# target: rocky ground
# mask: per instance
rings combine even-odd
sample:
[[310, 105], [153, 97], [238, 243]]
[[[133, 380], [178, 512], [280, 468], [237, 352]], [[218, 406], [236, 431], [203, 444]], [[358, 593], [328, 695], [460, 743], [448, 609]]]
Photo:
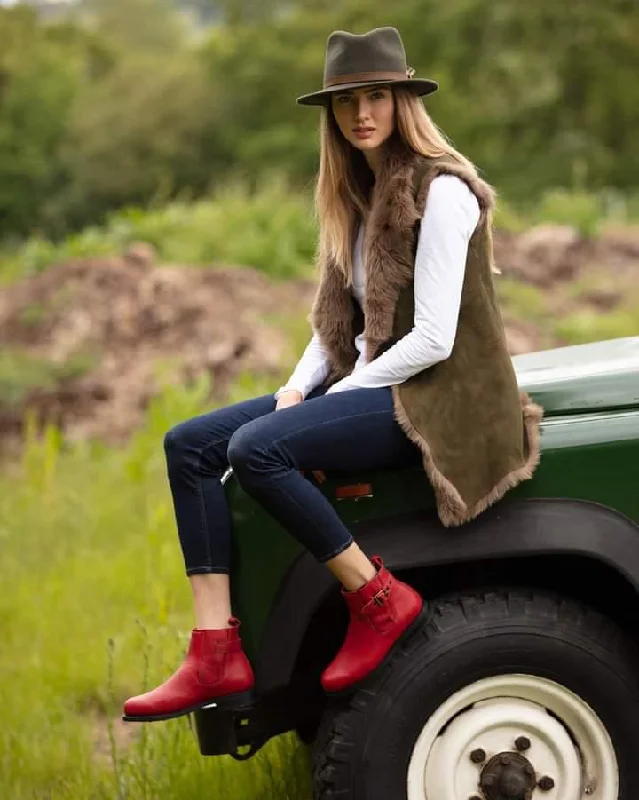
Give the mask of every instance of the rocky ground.
[[[7, 389], [7, 377], [0, 374], [0, 420], [0, 440], [15, 440], [20, 434], [26, 407], [36, 408], [40, 419], [55, 421], [71, 439], [97, 436], [108, 441], [123, 441], [140, 423], [149, 400], [158, 390], [160, 381], [188, 382], [201, 373], [210, 373], [215, 395], [222, 400], [225, 389], [239, 373], [249, 370], [276, 377], [290, 366], [291, 345], [282, 322], [287, 316], [302, 318], [310, 309], [315, 286], [313, 280], [276, 283], [253, 268], [217, 265], [213, 269], [155, 263], [153, 248], [140, 242], [120, 257], [75, 261], [51, 266], [47, 271], [4, 289], [0, 294], [0, 341], [5, 360], [36, 362], [46, 379], [33, 379], [19, 392]], [[594, 241], [584, 239], [567, 226], [542, 226], [517, 235], [498, 232], [495, 237], [495, 255], [503, 277], [498, 278], [510, 351], [514, 354], [565, 343], [554, 322], [580, 311], [598, 315], [632, 314], [639, 281], [639, 230], [623, 229], [608, 232]]]

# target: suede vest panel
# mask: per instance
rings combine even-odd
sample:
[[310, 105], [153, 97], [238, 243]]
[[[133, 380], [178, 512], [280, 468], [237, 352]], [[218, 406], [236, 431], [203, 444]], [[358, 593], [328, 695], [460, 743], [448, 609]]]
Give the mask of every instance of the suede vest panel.
[[518, 483], [531, 477], [539, 459], [539, 425], [543, 410], [519, 390], [507, 345], [491, 271], [492, 243], [488, 212], [493, 204], [493, 190], [470, 169], [449, 156], [437, 158], [391, 153], [377, 175], [364, 242], [367, 276], [363, 315], [335, 262], [320, 263], [320, 280], [310, 318], [330, 356], [330, 384], [351, 373], [358, 355], [353, 339], [364, 327], [368, 361], [373, 359], [412, 329], [414, 322], [414, 265], [417, 235], [431, 181], [439, 174], [453, 174], [465, 181], [478, 200], [482, 214], [469, 244], [456, 337], [451, 356], [392, 387], [395, 417], [407, 436], [420, 448], [425, 472], [434, 489], [439, 517], [445, 526], [459, 525], [473, 518]]

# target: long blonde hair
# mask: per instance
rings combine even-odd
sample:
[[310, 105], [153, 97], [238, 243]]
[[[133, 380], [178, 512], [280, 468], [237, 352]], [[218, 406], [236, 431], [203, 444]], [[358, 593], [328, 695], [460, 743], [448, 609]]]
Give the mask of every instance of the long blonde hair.
[[[315, 214], [319, 227], [319, 238], [316, 250], [316, 260], [321, 264], [329, 258], [335, 262], [343, 273], [347, 287], [352, 285], [352, 257], [354, 224], [358, 217], [366, 218], [369, 207], [368, 194], [372, 186], [373, 176], [361, 151], [353, 148], [340, 131], [329, 100], [321, 110], [320, 131], [320, 164], [315, 190]], [[421, 99], [405, 87], [392, 87], [395, 100], [395, 129], [390, 137], [399, 136], [403, 143], [414, 152], [427, 157], [449, 156], [475, 171], [474, 164], [456, 150], [430, 117]]]

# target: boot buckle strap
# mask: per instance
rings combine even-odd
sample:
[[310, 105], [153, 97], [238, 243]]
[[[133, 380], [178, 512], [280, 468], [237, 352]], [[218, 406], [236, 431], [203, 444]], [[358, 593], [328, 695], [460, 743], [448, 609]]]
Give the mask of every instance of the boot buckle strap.
[[370, 606], [374, 605], [378, 606], [382, 606], [386, 603], [388, 598], [390, 594], [390, 586], [388, 585], [380, 589], [363, 607], [361, 612], [365, 614], [368, 610]]
[[390, 586], [385, 586], [378, 592], [373, 596], [373, 602], [377, 605], [383, 605], [390, 594]]

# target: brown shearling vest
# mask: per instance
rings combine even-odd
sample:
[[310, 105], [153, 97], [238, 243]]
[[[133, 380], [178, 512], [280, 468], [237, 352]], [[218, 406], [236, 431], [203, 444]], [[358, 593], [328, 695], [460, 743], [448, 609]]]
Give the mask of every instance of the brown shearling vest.
[[410, 331], [414, 323], [414, 262], [418, 231], [431, 181], [441, 173], [453, 174], [464, 180], [478, 199], [481, 216], [469, 243], [457, 330], [452, 355], [391, 388], [395, 418], [409, 439], [421, 449], [423, 466], [435, 493], [438, 515], [444, 526], [454, 526], [469, 521], [522, 481], [531, 478], [540, 456], [540, 421], [544, 411], [519, 389], [506, 342], [502, 318], [493, 284], [491, 219], [487, 212], [495, 202], [492, 189], [472, 170], [449, 155], [431, 159], [415, 153], [389, 152], [376, 176], [363, 246], [366, 269], [366, 287], [363, 315], [337, 264], [328, 259], [319, 264], [320, 280], [309, 318], [328, 353], [331, 369], [327, 382], [331, 384], [352, 372], [358, 355], [353, 341], [364, 328], [368, 362]]

